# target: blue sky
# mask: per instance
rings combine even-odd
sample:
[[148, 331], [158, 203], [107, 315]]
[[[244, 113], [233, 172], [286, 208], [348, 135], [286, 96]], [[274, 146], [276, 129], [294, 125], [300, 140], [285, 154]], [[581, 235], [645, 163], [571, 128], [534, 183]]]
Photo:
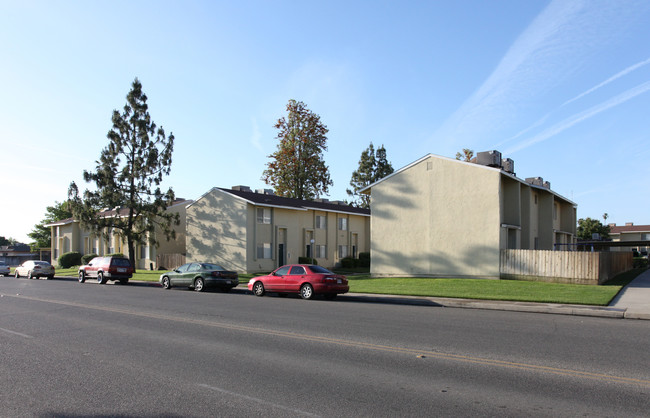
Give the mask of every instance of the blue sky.
[[2, 152], [0, 235], [28, 242], [27, 234], [44, 216], [46, 206], [66, 199], [68, 185], [74, 180], [83, 189], [82, 170], [92, 170], [106, 142], [113, 109], [121, 109], [135, 76], [142, 82], [153, 120], [176, 137], [171, 175], [165, 181], [181, 198], [196, 199], [214, 186], [246, 185], [263, 189], [262, 172], [277, 144], [274, 126], [290, 98], [302, 101], [329, 127], [327, 161], [334, 184], [328, 197], [343, 200], [362, 151], [372, 142], [386, 147], [389, 159], [397, 170], [429, 153], [452, 157], [464, 147], [479, 151], [496, 149], [514, 160], [518, 178], [543, 176], [557, 192], [578, 204], [578, 217], [601, 217], [608, 212], [608, 222], [650, 224], [648, 183], [650, 179], [650, 2], [644, 0], [476, 1], [271, 1], [0, 1], [0, 38], [3, 44], [0, 71], [0, 144]]

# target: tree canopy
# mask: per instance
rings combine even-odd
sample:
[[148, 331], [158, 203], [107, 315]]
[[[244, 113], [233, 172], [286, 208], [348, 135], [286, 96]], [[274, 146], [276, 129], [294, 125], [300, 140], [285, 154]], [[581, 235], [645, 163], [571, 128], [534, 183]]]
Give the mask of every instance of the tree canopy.
[[[108, 240], [112, 231], [127, 240], [129, 256], [135, 267], [135, 245], [147, 243], [154, 245], [159, 244], [154, 233], [157, 226], [168, 240], [175, 237], [175, 231], [171, 226], [180, 224], [179, 215], [166, 212], [166, 208], [176, 199], [172, 187], [163, 192], [160, 187], [163, 177], [170, 173], [174, 140], [173, 134], [166, 136], [165, 131], [153, 122], [148, 111], [147, 96], [143, 93], [141, 84], [137, 78], [133, 82], [122, 111], [114, 110], [112, 116], [112, 126], [107, 135], [109, 143], [102, 151], [94, 172], [84, 170], [83, 176], [86, 183], [94, 183], [95, 190], [85, 190], [81, 198], [76, 184], [72, 182], [69, 188], [70, 208], [75, 218], [85, 227]], [[121, 215], [107, 217], [101, 214], [102, 209], [116, 209]]]
[[289, 100], [286, 109], [288, 113], [286, 119], [283, 115], [274, 126], [279, 131], [276, 137], [279, 141], [276, 152], [268, 156], [271, 160], [268, 162], [262, 178], [266, 183], [273, 186], [277, 195], [298, 199], [312, 199], [317, 198], [322, 194], [326, 194], [333, 183], [330, 178], [329, 167], [325, 164], [323, 154], [327, 149], [327, 138], [328, 128], [320, 121], [320, 116], [310, 111], [302, 101]]
[[462, 150], [462, 154], [461, 152], [457, 152], [455, 156], [456, 160], [461, 160], [466, 162], [470, 162], [474, 156], [474, 151], [470, 149], [465, 148]]
[[607, 225], [603, 225], [600, 220], [594, 219], [588, 217], [578, 219], [577, 236], [578, 238], [584, 240], [592, 240], [595, 233], [599, 234], [601, 239], [609, 239], [610, 227]]
[[58, 221], [70, 218], [73, 216], [71, 211], [68, 208], [68, 202], [61, 202], [55, 201], [54, 205], [46, 207], [46, 211], [44, 219], [39, 223], [35, 225], [32, 231], [27, 235], [34, 241], [30, 243], [31, 249], [50, 247], [51, 245], [51, 228], [45, 226], [45, 225]]
[[386, 150], [383, 145], [375, 150], [372, 141], [366, 150], [362, 152], [360, 157], [358, 169], [353, 171], [350, 182], [351, 189], [346, 190], [347, 194], [354, 198], [353, 204], [359, 207], [370, 208], [370, 196], [359, 194], [360, 190], [380, 180], [395, 171], [389, 161], [388, 163]]

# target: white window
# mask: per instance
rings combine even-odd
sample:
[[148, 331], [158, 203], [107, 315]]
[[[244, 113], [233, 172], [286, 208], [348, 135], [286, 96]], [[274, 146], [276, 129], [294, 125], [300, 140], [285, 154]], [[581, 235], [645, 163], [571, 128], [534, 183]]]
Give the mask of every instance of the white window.
[[316, 245], [316, 255], [315, 253], [316, 258], [327, 258], [327, 246], [325, 245]]
[[270, 243], [261, 243], [257, 245], [257, 258], [260, 259], [270, 259], [272, 256], [271, 248], [272, 248]]
[[271, 209], [269, 208], [257, 208], [257, 223], [262, 224], [270, 224], [271, 222]]
[[340, 259], [344, 258], [348, 256], [348, 246], [346, 245], [339, 245], [338, 248], [339, 257]]
[[322, 216], [318, 215], [317, 217], [316, 215], [316, 228], [319, 229], [326, 229], [327, 227], [327, 220], [326, 216]]
[[347, 229], [347, 218], [339, 218], [338, 221], [338, 229], [344, 231], [348, 230]]

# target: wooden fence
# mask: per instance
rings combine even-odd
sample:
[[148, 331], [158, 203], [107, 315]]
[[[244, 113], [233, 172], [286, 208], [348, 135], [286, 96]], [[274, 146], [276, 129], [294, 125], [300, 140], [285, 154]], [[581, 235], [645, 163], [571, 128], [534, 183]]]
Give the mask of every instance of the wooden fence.
[[593, 252], [559, 251], [519, 250], [501, 250], [500, 269], [500, 275], [502, 279], [528, 280], [562, 283], [585, 284], [603, 284], [618, 274], [633, 268], [633, 261], [631, 252]]
[[158, 269], [162, 269], [169, 270], [174, 269], [186, 263], [186, 257], [184, 254], [176, 253], [171, 253], [169, 254], [158, 254], [156, 258], [156, 264]]

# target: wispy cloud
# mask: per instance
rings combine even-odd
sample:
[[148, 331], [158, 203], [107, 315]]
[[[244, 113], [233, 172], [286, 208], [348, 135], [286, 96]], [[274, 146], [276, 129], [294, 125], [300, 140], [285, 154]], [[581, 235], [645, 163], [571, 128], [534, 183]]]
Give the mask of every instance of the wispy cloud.
[[[495, 138], [506, 136], [513, 138], [521, 137], [532, 128], [544, 125], [546, 117], [539, 119], [529, 128], [521, 129], [521, 124], [531, 124], [529, 110], [543, 107], [539, 104], [549, 98], [555, 90], [583, 68], [588, 59], [606, 45], [610, 45], [626, 27], [626, 23], [637, 17], [638, 9], [647, 9], [648, 5], [634, 0], [617, 2], [578, 0], [555, 0], [550, 3], [532, 22], [510, 47], [494, 70], [485, 81], [445, 123], [433, 138], [469, 145], [479, 141], [488, 141], [493, 145]], [[644, 62], [625, 70], [582, 94], [585, 95], [648, 63]], [[511, 130], [519, 130], [518, 134], [512, 135]]]
[[507, 150], [506, 153], [509, 154], [519, 151], [537, 143], [544, 141], [566, 130], [581, 122], [594, 116], [604, 111], [624, 103], [633, 98], [650, 90], [650, 81], [649, 81], [626, 91], [607, 101], [577, 114], [558, 123], [545, 130], [539, 134]]
[[642, 67], [650, 63], [650, 58], [633, 65], [627, 68], [595, 86], [562, 104], [561, 107], [578, 100], [587, 95], [616, 80], [632, 72], [637, 69]]

